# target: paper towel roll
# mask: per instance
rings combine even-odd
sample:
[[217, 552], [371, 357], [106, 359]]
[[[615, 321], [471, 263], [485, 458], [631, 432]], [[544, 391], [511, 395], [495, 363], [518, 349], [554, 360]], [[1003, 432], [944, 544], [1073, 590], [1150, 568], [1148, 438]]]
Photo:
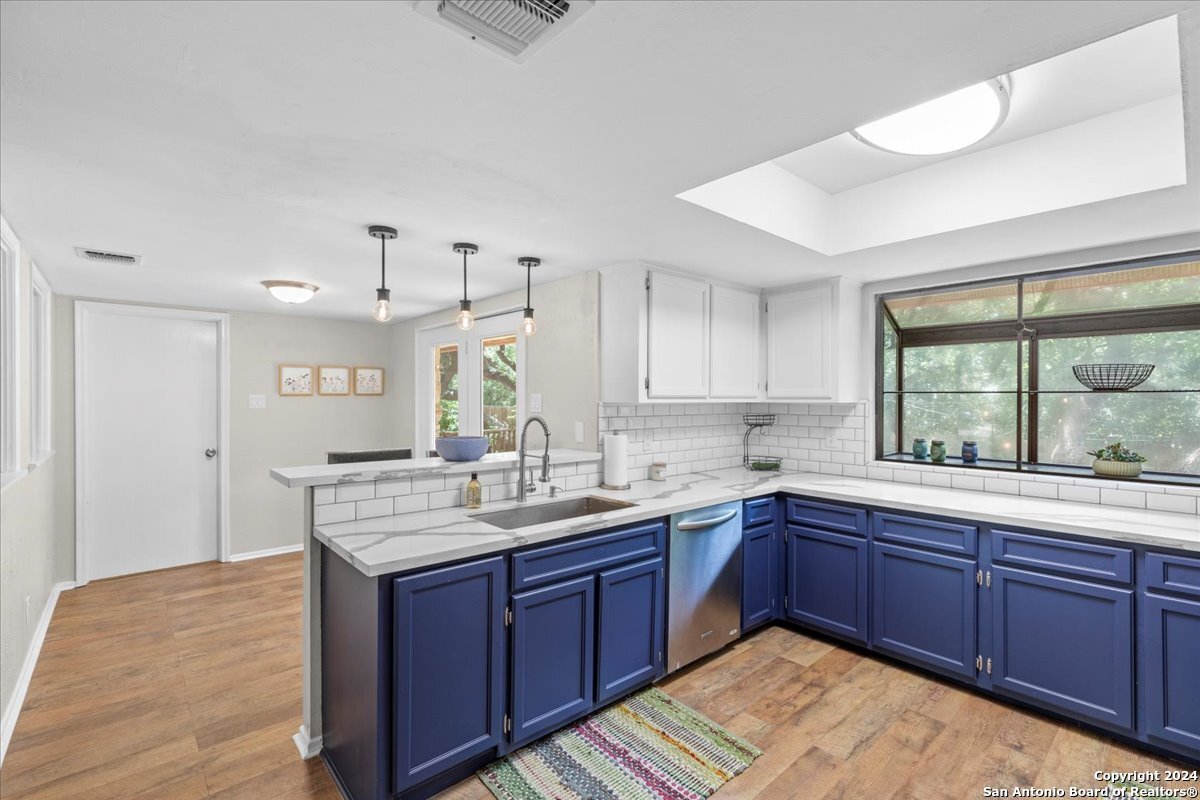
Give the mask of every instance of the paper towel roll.
[[627, 455], [628, 449], [628, 440], [625, 434], [606, 434], [603, 438], [603, 481], [602, 488], [611, 489], [622, 489], [629, 488]]

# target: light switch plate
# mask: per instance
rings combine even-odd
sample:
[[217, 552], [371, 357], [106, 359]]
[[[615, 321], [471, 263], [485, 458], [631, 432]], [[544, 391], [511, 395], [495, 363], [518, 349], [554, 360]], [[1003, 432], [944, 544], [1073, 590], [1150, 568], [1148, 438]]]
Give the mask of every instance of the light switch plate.
[[574, 425], [575, 441], [577, 443], [582, 443], [584, 440], [584, 423], [581, 421], [575, 421]]
[[248, 407], [251, 409], [264, 409], [266, 405], [265, 394], [250, 394], [248, 398]]
[[541, 413], [543, 409], [542, 406], [542, 393], [530, 393], [530, 409], [531, 413]]

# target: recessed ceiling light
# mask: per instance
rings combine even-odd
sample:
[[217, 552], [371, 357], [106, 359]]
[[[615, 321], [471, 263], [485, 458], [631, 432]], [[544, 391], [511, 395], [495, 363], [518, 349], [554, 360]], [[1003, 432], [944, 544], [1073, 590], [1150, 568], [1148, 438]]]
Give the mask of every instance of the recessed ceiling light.
[[275, 298], [285, 303], [296, 304], [308, 302], [319, 289], [316, 285], [304, 282], [284, 280], [268, 280], [260, 282]]
[[1008, 76], [1002, 76], [951, 93], [854, 129], [850, 133], [861, 142], [887, 152], [904, 155], [938, 155], [962, 150], [985, 139], [999, 128], [1008, 114], [1011, 88]]

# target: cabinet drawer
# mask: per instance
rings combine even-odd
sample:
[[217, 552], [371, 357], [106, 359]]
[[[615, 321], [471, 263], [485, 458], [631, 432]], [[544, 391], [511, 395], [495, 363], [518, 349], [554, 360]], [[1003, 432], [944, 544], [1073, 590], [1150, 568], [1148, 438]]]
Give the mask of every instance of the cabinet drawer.
[[749, 528], [753, 526], [773, 521], [775, 512], [775, 497], [768, 497], [745, 501], [743, 511], [743, 528]]
[[977, 555], [977, 527], [937, 521], [921, 518], [882, 513], [875, 513], [874, 518], [874, 535], [876, 539], [924, 547], [949, 552], [970, 555]]
[[513, 556], [513, 587], [515, 591], [592, 572], [596, 572], [626, 562], [649, 558], [663, 553], [665, 528], [661, 520], [646, 524], [640, 524], [604, 534], [526, 551]]
[[1200, 597], [1200, 559], [1157, 553], [1146, 553], [1147, 584], [1149, 588], [1178, 592]]
[[1033, 569], [1117, 582], [1128, 585], [1133, 583], [1133, 553], [1130, 549], [993, 529], [991, 540], [993, 562], [1006, 563]]
[[789, 498], [787, 502], [787, 521], [816, 526], [829, 530], [866, 536], [866, 510], [838, 505], [805, 501]]

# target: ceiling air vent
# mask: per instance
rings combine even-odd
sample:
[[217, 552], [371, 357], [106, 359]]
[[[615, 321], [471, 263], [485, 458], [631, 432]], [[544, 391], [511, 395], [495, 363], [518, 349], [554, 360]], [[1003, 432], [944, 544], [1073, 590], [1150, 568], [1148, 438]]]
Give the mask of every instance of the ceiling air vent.
[[416, 0], [414, 7], [421, 13], [438, 21], [501, 54], [517, 62], [522, 62], [559, 35], [594, 4], [594, 0]]
[[103, 250], [81, 247], [75, 247], [77, 256], [86, 260], [110, 264], [117, 264], [140, 265], [142, 261], [142, 257], [138, 255], [126, 254]]

